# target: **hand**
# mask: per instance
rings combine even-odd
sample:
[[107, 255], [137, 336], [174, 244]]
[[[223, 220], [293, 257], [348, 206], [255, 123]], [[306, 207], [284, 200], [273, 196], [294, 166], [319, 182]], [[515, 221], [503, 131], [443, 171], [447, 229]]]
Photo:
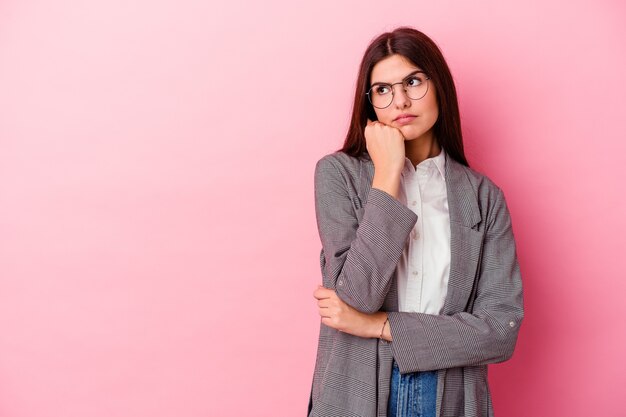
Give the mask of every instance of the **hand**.
[[366, 141], [366, 147], [377, 171], [381, 171], [386, 173], [401, 172], [405, 163], [405, 139], [401, 131], [394, 127], [390, 126], [378, 121], [372, 121], [368, 119], [364, 134]]
[[386, 313], [380, 312], [372, 314], [368, 314], [358, 311], [341, 300], [333, 290], [318, 286], [313, 295], [317, 300], [320, 315], [322, 318], [322, 323], [337, 330], [357, 336], [367, 338], [373, 338], [378, 337], [386, 319]]
[[378, 121], [374, 122], [368, 119], [368, 124], [365, 129], [366, 146], [369, 154], [374, 164], [375, 169], [372, 187], [384, 191], [397, 199], [399, 195], [399, 189], [401, 173], [406, 160], [405, 153], [404, 137], [400, 130], [394, 127], [386, 125]]

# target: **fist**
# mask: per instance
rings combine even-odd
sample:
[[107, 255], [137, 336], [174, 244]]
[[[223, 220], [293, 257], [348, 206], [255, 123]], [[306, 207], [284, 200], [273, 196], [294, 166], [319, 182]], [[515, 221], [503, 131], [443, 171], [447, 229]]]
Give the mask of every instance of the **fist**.
[[368, 120], [364, 133], [366, 141], [366, 147], [377, 171], [390, 172], [400, 172], [404, 166], [405, 160], [405, 147], [404, 143], [405, 139], [401, 131], [394, 127], [386, 125], [381, 122]]

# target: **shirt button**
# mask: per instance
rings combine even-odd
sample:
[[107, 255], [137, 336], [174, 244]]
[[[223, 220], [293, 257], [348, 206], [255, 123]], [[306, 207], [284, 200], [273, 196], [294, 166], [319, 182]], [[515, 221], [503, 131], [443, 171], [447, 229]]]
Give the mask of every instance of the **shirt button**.
[[418, 275], [418, 271], [412, 271], [412, 273], [414, 276]]
[[417, 201], [413, 200], [411, 203], [412, 206], [416, 206], [417, 205]]
[[343, 280], [339, 280], [338, 283], [339, 286], [343, 286]]
[[509, 324], [510, 327], [514, 327], [515, 326], [515, 322], [514, 321], [510, 321]]
[[420, 235], [419, 232], [415, 231], [413, 237], [414, 240], [419, 239]]

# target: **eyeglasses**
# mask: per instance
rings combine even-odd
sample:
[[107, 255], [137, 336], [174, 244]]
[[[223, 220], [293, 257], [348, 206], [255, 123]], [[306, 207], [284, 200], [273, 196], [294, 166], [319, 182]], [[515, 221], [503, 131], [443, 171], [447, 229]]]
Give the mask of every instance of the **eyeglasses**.
[[379, 109], [383, 109], [391, 105], [393, 101], [394, 93], [393, 85], [402, 84], [405, 94], [412, 100], [418, 100], [424, 97], [428, 91], [428, 88], [430, 77], [426, 75], [423, 71], [415, 71], [409, 75], [400, 82], [391, 84], [385, 83], [375, 83], [366, 94], [372, 106]]

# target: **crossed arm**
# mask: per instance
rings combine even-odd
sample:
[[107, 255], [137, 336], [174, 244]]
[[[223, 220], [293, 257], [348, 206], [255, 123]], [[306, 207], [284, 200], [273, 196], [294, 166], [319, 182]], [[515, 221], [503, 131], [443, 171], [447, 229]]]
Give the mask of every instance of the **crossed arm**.
[[381, 329], [385, 340], [391, 341], [392, 350], [402, 372], [411, 372], [500, 362], [512, 356], [523, 314], [521, 282], [508, 210], [501, 192], [496, 189], [485, 223], [485, 239], [474, 304], [472, 311], [448, 315], [379, 311], [387, 294], [395, 268], [403, 250], [405, 241], [416, 221], [415, 215], [398, 201], [385, 192], [372, 187], [360, 223], [356, 219], [345, 180], [331, 160], [321, 159], [316, 168], [316, 210], [319, 230], [324, 252], [323, 264], [324, 288], [315, 290], [320, 315], [325, 325], [359, 337], [380, 337]]

